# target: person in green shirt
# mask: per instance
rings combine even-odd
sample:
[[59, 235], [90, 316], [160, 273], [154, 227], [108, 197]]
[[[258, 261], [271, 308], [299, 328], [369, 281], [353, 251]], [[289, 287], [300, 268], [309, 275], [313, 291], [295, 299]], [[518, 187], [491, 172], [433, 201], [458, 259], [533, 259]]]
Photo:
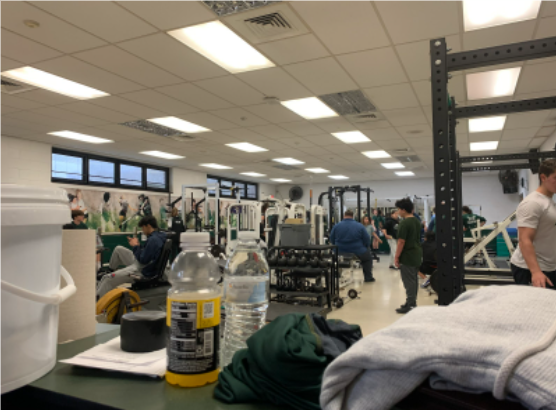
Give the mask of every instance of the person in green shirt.
[[88, 229], [88, 228], [85, 222], [84, 223], [85, 216], [84, 212], [81, 210], [73, 210], [71, 211], [72, 215], [72, 220], [73, 220], [71, 224], [72, 225], [74, 229]]
[[[464, 237], [469, 238], [473, 237], [472, 233], [472, 229], [477, 228], [479, 223], [482, 227], [486, 223], [486, 219], [484, 217], [474, 214], [468, 206], [464, 206], [462, 209], [463, 219], [463, 223]], [[469, 245], [473, 245], [470, 242]]]
[[[379, 236], [382, 236], [382, 230], [384, 226], [385, 220], [383, 216], [382, 215], [382, 211], [378, 209], [374, 209], [372, 218], [375, 229], [375, 230]], [[377, 238], [373, 238], [373, 249], [378, 249], [379, 247], [379, 243]]]
[[406, 291], [406, 303], [396, 310], [397, 313], [403, 314], [407, 313], [416, 307], [418, 287], [418, 274], [422, 259], [422, 250], [420, 242], [420, 238], [421, 224], [418, 219], [414, 217], [414, 203], [408, 198], [403, 198], [395, 203], [399, 214], [403, 219], [399, 225], [398, 232], [398, 241], [395, 259], [395, 266], [400, 268], [401, 276], [404, 287]]

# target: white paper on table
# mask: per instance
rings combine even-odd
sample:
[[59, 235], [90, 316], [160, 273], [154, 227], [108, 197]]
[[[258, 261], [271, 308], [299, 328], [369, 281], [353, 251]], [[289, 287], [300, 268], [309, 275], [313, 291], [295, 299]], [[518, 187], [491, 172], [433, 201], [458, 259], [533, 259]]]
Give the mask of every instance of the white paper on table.
[[120, 338], [119, 336], [103, 344], [98, 345], [69, 359], [60, 360], [60, 362], [86, 367], [115, 371], [146, 375], [152, 377], [163, 377], [166, 371], [167, 358], [166, 355], [166, 349], [161, 349], [153, 352], [145, 353], [132, 353], [122, 351], [120, 347]]

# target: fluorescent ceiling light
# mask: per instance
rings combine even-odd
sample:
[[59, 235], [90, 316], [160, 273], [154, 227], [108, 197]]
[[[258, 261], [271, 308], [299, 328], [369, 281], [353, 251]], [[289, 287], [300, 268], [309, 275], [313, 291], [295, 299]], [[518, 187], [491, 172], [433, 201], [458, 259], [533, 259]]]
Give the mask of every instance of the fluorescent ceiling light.
[[167, 32], [175, 38], [200, 54], [232, 73], [238, 73], [276, 66], [248, 43], [219, 21], [213, 21], [206, 23]]
[[266, 174], [262, 174], [254, 172], [245, 172], [240, 174], [243, 175], [254, 177], [262, 177], [266, 176]]
[[109, 94], [81, 84], [71, 81], [44, 71], [27, 66], [20, 68], [3, 72], [1, 74], [6, 77], [15, 80], [74, 98], [82, 100], [91, 99], [110, 95]]
[[346, 132], [332, 133], [332, 135], [340, 140], [345, 143], [351, 144], [354, 143], [359, 143], [372, 141], [369, 138], [359, 131], [348, 131], [350, 132]]
[[302, 117], [306, 119], [314, 119], [334, 117], [339, 115], [331, 109], [319, 99], [315, 97], [306, 98], [286, 101], [282, 101], [281, 104]]
[[381, 150], [377, 150], [375, 151], [370, 151], [362, 152], [362, 154], [372, 159], [385, 158], [389, 158], [392, 156], [385, 151]]
[[502, 130], [505, 124], [506, 116], [497, 116], [495, 117], [489, 117], [469, 119], [469, 132], [472, 133], [496, 131]]
[[163, 117], [159, 118], [149, 119], [147, 121], [151, 122], [170, 128], [187, 133], [197, 133], [211, 131], [211, 130], [193, 123], [186, 121], [176, 117]]
[[414, 176], [415, 174], [413, 172], [409, 171], [402, 171], [398, 172], [395, 172], [396, 175], [401, 176]]
[[331, 171], [321, 168], [309, 168], [304, 170], [314, 173], [328, 173]]
[[463, 1], [464, 21], [464, 25], [465, 31], [470, 31], [512, 23], [522, 21], [533, 19], [538, 16], [541, 1], [521, 0], [495, 1], [469, 0]]
[[267, 149], [260, 147], [250, 143], [244, 142], [242, 143], [238, 143], [226, 144], [227, 146], [246, 152], [251, 152], [249, 153], [255, 152], [259, 152], [268, 151]]
[[283, 183], [287, 182], [291, 182], [292, 181], [288, 179], [276, 178], [275, 179], [271, 179], [271, 181]]
[[182, 156], [155, 150], [156, 151], [146, 151], [140, 152], [141, 154], [153, 156], [166, 159], [181, 159], [186, 157]]
[[498, 141], [488, 141], [486, 142], [476, 142], [470, 143], [470, 150], [473, 151], [479, 151], [496, 150], [498, 145]]
[[349, 177], [341, 175], [335, 175], [331, 176], [328, 176], [329, 178], [337, 180], [342, 180], [349, 179]]
[[489, 164], [493, 162], [494, 161], [479, 161], [475, 162], [470, 162], [473, 164]]
[[278, 162], [289, 165], [295, 165], [304, 164], [304, 162], [297, 160], [293, 158], [275, 158], [277, 159], [273, 159], [273, 161]]
[[398, 162], [394, 162], [390, 163], [381, 163], [381, 164], [384, 168], [391, 169], [396, 169], [405, 168], [405, 167], [402, 163]]
[[521, 66], [513, 68], [483, 72], [473, 73], [466, 75], [467, 91], [467, 96], [469, 100], [475, 100], [489, 98], [495, 98], [499, 97], [510, 96], [514, 94], [517, 82], [521, 71]]
[[205, 164], [200, 164], [200, 166], [207, 167], [207, 168], [220, 169], [231, 169], [233, 168], [228, 166], [212, 163], [209, 163]]
[[84, 142], [96, 144], [108, 143], [115, 142], [112, 140], [106, 139], [69, 131], [60, 131], [56, 132], [51, 132], [47, 134], [51, 135], [76, 140]]

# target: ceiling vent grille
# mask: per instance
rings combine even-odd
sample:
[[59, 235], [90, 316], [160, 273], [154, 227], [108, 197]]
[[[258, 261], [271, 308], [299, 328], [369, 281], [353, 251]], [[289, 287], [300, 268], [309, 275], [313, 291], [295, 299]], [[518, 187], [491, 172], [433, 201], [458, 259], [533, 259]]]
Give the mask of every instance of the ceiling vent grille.
[[376, 112], [376, 108], [360, 90], [351, 91], [329, 94], [318, 97], [337, 113], [342, 116], [367, 114]]
[[404, 155], [402, 156], [396, 156], [396, 159], [400, 161], [401, 162], [408, 163], [421, 162], [421, 159], [416, 155]]
[[185, 133], [163, 126], [144, 120], [135, 121], [122, 123], [120, 125], [126, 126], [137, 130], [149, 133], [168, 138], [181, 142], [188, 142], [196, 139], [196, 138]]
[[258, 0], [256, 1], [203, 1], [203, 3], [209, 7], [216, 14], [221, 17], [243, 12], [279, 2], [275, 0]]
[[279, 13], [271, 13], [243, 20], [254, 35], [261, 39], [278, 36], [282, 36], [286, 32], [288, 32], [293, 29], [289, 22]]
[[31, 86], [27, 84], [16, 81], [17, 80], [1, 78], [1, 89], [2, 93], [9, 94], [16, 94], [34, 89], [35, 87]]
[[346, 118], [349, 121], [355, 124], [360, 124], [379, 121], [384, 119], [384, 116], [378, 112], [373, 112], [375, 113], [370, 112], [372, 113], [366, 113], [351, 115], [347, 115]]

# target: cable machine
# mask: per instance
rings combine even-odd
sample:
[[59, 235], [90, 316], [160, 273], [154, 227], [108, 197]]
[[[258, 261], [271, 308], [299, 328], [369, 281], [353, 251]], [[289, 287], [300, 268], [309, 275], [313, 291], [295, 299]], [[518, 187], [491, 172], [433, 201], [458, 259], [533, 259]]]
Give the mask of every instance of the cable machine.
[[[439, 305], [448, 305], [460, 294], [464, 291], [464, 266], [462, 220], [462, 173], [467, 172], [512, 169], [538, 169], [538, 160], [555, 156], [556, 151], [523, 153], [504, 155], [490, 155], [459, 157], [455, 132], [457, 120], [485, 116], [551, 109], [556, 108], [556, 96], [526, 100], [471, 106], [458, 108], [453, 97], [448, 96], [447, 85], [451, 72], [506, 63], [556, 56], [556, 37], [542, 39], [450, 54], [444, 38], [430, 40], [431, 84], [433, 119], [433, 147], [435, 162], [434, 170], [436, 210], [436, 226], [438, 250], [439, 296], [438, 301]], [[467, 167], [461, 167], [465, 163], [483, 161], [503, 161], [525, 159], [530, 162], [517, 164]]]
[[[328, 223], [327, 230], [329, 235], [335, 223], [343, 220], [344, 198], [344, 194], [347, 192], [352, 192], [356, 193], [357, 207], [357, 215], [358, 221], [362, 222], [361, 213], [361, 194], [362, 192], [366, 193], [367, 204], [366, 208], [368, 217], [371, 215], [371, 208], [370, 193], [375, 191], [369, 188], [363, 188], [359, 185], [353, 185], [355, 186], [333, 187], [329, 187], [327, 192], [323, 192], [319, 195], [318, 204], [322, 206], [322, 199], [327, 196], [329, 205], [328, 210]], [[337, 206], [335, 206], [339, 201], [339, 213], [337, 217], [336, 213]]]

